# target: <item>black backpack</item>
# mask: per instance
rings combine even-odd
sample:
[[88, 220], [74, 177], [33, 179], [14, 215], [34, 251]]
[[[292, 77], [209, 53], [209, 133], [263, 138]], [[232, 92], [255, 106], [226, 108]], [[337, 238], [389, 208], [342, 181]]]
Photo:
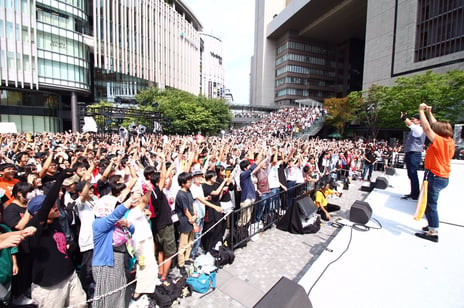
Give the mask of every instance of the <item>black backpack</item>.
[[234, 252], [229, 248], [227, 247], [221, 246], [218, 251], [213, 251], [216, 253], [213, 255], [215, 258], [215, 266], [219, 268], [221, 268], [225, 265], [234, 263], [235, 256]]

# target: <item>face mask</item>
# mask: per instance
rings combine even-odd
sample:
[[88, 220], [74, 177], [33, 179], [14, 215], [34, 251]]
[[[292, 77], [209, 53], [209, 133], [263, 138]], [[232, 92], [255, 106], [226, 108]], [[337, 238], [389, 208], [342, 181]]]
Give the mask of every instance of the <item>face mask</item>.
[[26, 194], [26, 198], [28, 202], [29, 201], [32, 200], [35, 196], [36, 194], [33, 192], [29, 192]]

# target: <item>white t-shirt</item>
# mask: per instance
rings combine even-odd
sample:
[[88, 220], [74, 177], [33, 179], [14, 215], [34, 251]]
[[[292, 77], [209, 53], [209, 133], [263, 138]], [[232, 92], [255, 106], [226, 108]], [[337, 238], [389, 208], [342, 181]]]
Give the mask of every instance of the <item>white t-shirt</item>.
[[135, 230], [132, 236], [134, 243], [135, 248], [137, 249], [137, 243], [138, 243], [147, 239], [152, 238], [152, 233], [149, 222], [148, 222], [147, 218], [138, 206], [133, 208], [132, 208], [127, 216], [127, 220], [134, 226]]
[[81, 223], [78, 242], [81, 252], [85, 252], [94, 248], [93, 241], [93, 232], [92, 225], [95, 219], [94, 213], [93, 212], [93, 208], [98, 199], [95, 195], [90, 201], [87, 200], [82, 203], [79, 197], [75, 200], [78, 211], [79, 218]]
[[205, 205], [198, 200], [196, 199], [199, 197], [204, 198], [204, 193], [202, 188], [200, 184], [199, 186], [192, 184], [190, 188], [190, 191], [193, 197], [194, 201], [193, 205], [198, 218], [203, 218], [205, 215]]

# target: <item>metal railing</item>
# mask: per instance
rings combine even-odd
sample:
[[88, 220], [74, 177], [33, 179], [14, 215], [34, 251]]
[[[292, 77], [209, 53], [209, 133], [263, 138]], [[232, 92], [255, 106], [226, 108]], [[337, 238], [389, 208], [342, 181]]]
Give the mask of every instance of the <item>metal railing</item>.
[[309, 192], [307, 183], [303, 183], [292, 187], [285, 191], [280, 191], [273, 194], [271, 193], [264, 198], [258, 200], [247, 206], [241, 207], [235, 210], [230, 214], [229, 247], [233, 250], [245, 246], [248, 241], [255, 235], [268, 229], [272, 228], [273, 224], [277, 222], [286, 212], [290, 205], [292, 205], [294, 199]]

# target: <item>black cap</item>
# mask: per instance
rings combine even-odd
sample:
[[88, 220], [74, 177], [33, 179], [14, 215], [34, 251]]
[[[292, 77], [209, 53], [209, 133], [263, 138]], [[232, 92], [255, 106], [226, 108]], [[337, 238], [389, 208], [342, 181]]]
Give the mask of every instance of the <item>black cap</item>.
[[420, 120], [420, 115], [418, 114], [416, 114], [411, 117], [414, 118], [418, 120]]

